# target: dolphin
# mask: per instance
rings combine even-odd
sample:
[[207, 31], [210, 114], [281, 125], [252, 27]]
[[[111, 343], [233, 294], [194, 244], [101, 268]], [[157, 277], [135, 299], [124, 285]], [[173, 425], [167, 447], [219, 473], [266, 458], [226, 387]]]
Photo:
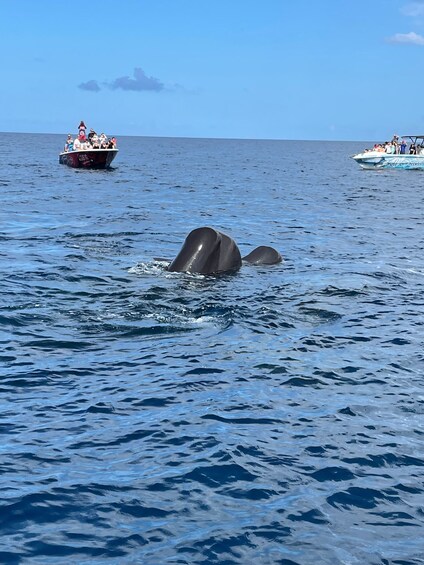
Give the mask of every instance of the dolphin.
[[280, 253], [272, 247], [266, 246], [259, 246], [246, 256], [242, 260], [254, 265], [271, 265], [276, 264], [282, 262], [282, 257]]
[[282, 261], [281, 254], [273, 248], [265, 246], [258, 247], [242, 259], [238, 246], [231, 237], [211, 227], [201, 227], [191, 231], [186, 238], [180, 251], [173, 261], [168, 265], [167, 270], [174, 272], [183, 272], [203, 274], [216, 274], [237, 271], [242, 265], [242, 260], [254, 265], [269, 265], [278, 263]]
[[190, 232], [178, 254], [168, 267], [168, 271], [184, 272], [204, 274], [210, 274], [234, 271], [238, 270], [242, 266], [242, 261], [239, 249], [233, 239], [226, 235], [210, 227], [201, 227]]

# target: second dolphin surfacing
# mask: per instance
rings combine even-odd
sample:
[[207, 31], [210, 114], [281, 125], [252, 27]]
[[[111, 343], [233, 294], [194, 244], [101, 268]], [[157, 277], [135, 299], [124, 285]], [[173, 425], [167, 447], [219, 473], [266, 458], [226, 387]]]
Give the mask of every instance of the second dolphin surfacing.
[[[227, 235], [209, 227], [201, 227], [190, 232], [178, 254], [168, 267], [168, 271], [204, 274], [214, 274], [237, 271], [242, 265], [242, 258], [236, 242]], [[248, 262], [257, 265], [281, 263], [282, 258], [278, 251], [269, 247], [262, 246], [257, 248], [243, 259]]]

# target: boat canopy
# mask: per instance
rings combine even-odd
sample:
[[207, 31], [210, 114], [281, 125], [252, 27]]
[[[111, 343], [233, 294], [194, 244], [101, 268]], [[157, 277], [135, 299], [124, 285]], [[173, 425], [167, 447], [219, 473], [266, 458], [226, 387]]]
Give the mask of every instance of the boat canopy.
[[416, 142], [416, 140], [420, 139], [424, 140], [424, 135], [402, 135], [401, 138], [406, 138], [411, 140], [415, 142]]

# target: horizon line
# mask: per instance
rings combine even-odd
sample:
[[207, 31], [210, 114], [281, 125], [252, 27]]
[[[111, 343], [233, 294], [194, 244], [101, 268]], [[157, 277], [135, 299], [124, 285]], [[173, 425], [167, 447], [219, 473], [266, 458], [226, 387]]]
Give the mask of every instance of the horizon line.
[[[194, 139], [205, 140], [242, 141], [297, 141], [320, 142], [338, 142], [342, 143], [353, 142], [369, 142], [374, 140], [358, 139], [338, 139], [298, 138], [266, 138], [234, 137], [213, 137], [177, 135], [176, 136], [162, 135], [147, 135], [125, 134], [110, 134], [114, 137], [138, 137], [147, 138], [170, 139]], [[34, 131], [0, 131], [0, 135], [5, 134], [34, 135], [57, 135], [64, 136], [68, 135], [69, 131], [65, 133], [58, 133]]]

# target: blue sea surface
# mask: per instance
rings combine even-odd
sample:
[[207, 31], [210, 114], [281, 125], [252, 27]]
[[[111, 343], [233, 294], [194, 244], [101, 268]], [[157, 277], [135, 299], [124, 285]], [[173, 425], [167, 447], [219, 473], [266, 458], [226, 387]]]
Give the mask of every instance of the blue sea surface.
[[[107, 171], [76, 170], [57, 164], [65, 135], [0, 134], [0, 564], [97, 564], [413, 565], [424, 564], [424, 171], [362, 171], [349, 156], [367, 146], [362, 143], [191, 139], [118, 137], [119, 155]], [[233, 237], [244, 256], [259, 245], [271, 245], [281, 252], [285, 262], [272, 266], [244, 265], [236, 274], [205, 276], [167, 272], [165, 259], [173, 259], [191, 229], [209, 225]]]

